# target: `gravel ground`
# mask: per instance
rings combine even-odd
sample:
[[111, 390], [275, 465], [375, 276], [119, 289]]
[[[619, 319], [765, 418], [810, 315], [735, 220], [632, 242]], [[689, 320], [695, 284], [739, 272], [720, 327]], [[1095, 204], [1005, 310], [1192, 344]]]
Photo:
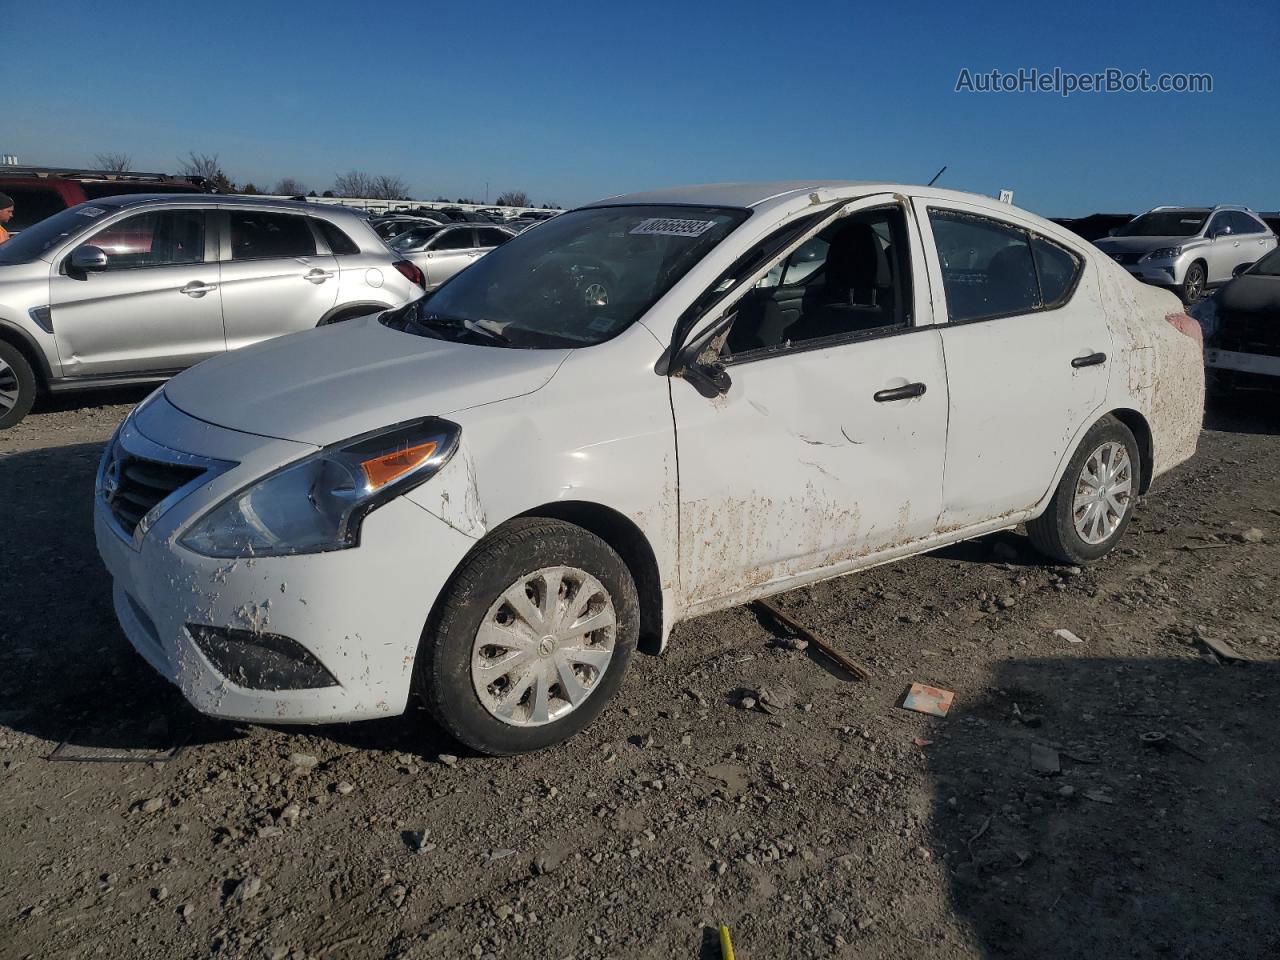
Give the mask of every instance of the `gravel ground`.
[[[683, 623], [662, 658], [639, 657], [619, 698], [584, 735], [549, 753], [500, 760], [469, 756], [421, 715], [342, 727], [275, 729], [202, 719], [131, 650], [112, 619], [107, 579], [92, 548], [90, 490], [99, 450], [138, 393], [77, 398], [44, 406], [0, 442], [0, 957], [521, 958], [719, 957], [713, 925], [729, 924], [739, 958], [880, 957], [1275, 957], [1280, 954], [1280, 760], [1275, 716], [1280, 669], [1280, 611], [1275, 586], [1280, 557], [1280, 412], [1244, 403], [1211, 412], [1197, 458], [1157, 484], [1115, 555], [1087, 570], [1040, 564], [1021, 533], [1005, 533], [779, 597], [779, 605], [871, 667], [872, 679], [856, 682], [748, 607]], [[944, 720], [907, 712], [896, 706], [911, 680], [955, 691], [955, 705]], [[1205, 640], [1226, 640], [1251, 663], [1208, 662]], [[49, 756], [128, 754], [143, 762], [58, 762]]]

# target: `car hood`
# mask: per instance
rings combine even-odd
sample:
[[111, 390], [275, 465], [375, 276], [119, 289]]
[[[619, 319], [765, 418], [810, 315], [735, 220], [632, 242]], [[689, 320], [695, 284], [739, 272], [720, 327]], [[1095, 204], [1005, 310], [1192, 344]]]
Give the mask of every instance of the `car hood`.
[[1108, 253], [1148, 251], [1165, 247], [1186, 246], [1201, 239], [1197, 236], [1183, 237], [1174, 236], [1160, 237], [1140, 236], [1142, 237], [1111, 237], [1101, 238], [1094, 244], [1100, 249]]
[[469, 408], [534, 392], [548, 382], [570, 351], [509, 349], [444, 341], [397, 331], [367, 317], [274, 339], [203, 362], [171, 380], [163, 390], [172, 405], [200, 420], [238, 431], [323, 446], [407, 420], [430, 415], [444, 416]]

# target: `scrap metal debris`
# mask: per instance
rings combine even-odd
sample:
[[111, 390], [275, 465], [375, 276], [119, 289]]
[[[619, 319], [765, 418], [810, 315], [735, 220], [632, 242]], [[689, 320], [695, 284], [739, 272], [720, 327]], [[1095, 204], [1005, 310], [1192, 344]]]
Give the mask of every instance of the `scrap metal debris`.
[[858, 679], [869, 679], [872, 673], [869, 669], [850, 658], [828, 641], [807, 628], [778, 607], [764, 600], [755, 601], [756, 606], [761, 609], [786, 628], [793, 631], [812, 644], [825, 655]]
[[1030, 749], [1030, 759], [1032, 768], [1036, 773], [1046, 776], [1053, 776], [1061, 773], [1060, 753], [1056, 750], [1041, 744], [1033, 743]]
[[1070, 643], [1076, 644], [1085, 642], [1070, 630], [1063, 628], [1054, 631], [1054, 635]]
[[954, 698], [954, 692], [919, 683], [912, 683], [905, 694], [901, 708], [940, 717], [946, 717]]

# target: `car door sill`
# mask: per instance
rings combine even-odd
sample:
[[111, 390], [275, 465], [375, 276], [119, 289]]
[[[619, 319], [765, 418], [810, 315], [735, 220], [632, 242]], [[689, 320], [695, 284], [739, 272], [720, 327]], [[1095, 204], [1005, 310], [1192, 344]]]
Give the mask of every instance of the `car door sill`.
[[738, 606], [782, 592], [900, 560], [959, 542], [1014, 527], [1038, 514], [1038, 504], [1029, 509], [1015, 512], [994, 519], [955, 530], [938, 533], [923, 539], [882, 549], [873, 553], [853, 557], [797, 574], [788, 574], [739, 590], [727, 595], [703, 600], [686, 607], [681, 619], [699, 616]]
[[47, 388], [51, 393], [146, 384], [167, 380], [179, 373], [182, 368], [167, 370], [145, 371], [133, 373], [113, 375], [64, 377], [50, 380]]

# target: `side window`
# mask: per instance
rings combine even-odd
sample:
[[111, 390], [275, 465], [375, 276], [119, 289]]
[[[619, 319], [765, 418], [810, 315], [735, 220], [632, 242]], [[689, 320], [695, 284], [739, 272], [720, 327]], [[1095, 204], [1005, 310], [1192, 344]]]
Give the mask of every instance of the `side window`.
[[229, 214], [232, 257], [234, 261], [312, 256], [316, 255], [316, 245], [307, 217], [301, 215], [245, 210], [231, 210]]
[[478, 246], [483, 247], [497, 247], [508, 240], [512, 237], [503, 230], [488, 228], [479, 228], [477, 232], [478, 234]]
[[902, 208], [896, 206], [859, 212], [837, 220], [772, 266], [768, 274], [736, 303], [736, 316], [726, 342], [726, 351], [732, 357], [819, 341], [876, 334], [911, 325], [911, 288], [906, 220]]
[[344, 255], [359, 254], [359, 249], [356, 243], [341, 229], [328, 221], [313, 217], [313, 222], [317, 226], [333, 254], [338, 255]]
[[1264, 227], [1257, 221], [1246, 213], [1236, 211], [1231, 213], [1231, 223], [1234, 234], [1255, 234], [1263, 232]]
[[472, 236], [473, 232], [470, 228], [456, 228], [441, 232], [429, 245], [431, 250], [446, 250], [469, 249], [475, 246]]
[[988, 218], [930, 208], [929, 217], [941, 266], [950, 322], [955, 323], [1031, 312], [1041, 305], [1032, 253], [1027, 232], [1018, 227]]
[[145, 267], [203, 263], [205, 259], [205, 214], [197, 210], [168, 210], [143, 213], [125, 218], [94, 234], [86, 243], [99, 247], [108, 254], [107, 270], [112, 271]]
[[1080, 259], [1074, 254], [1053, 242], [1036, 235], [1032, 235], [1031, 244], [1040, 287], [1040, 299], [1044, 308], [1054, 308], [1065, 302], [1073, 288], [1082, 266]]

